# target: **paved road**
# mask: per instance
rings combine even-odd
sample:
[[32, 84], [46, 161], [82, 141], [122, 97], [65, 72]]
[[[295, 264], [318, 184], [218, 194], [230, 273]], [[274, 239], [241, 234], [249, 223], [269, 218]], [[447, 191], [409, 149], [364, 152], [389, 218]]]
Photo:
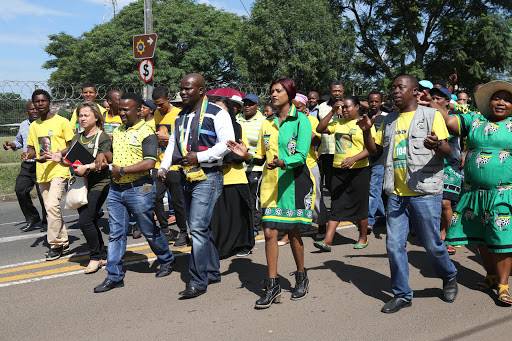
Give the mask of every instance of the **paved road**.
[[[287, 274], [294, 270], [293, 257], [288, 246], [280, 247], [279, 270], [284, 291], [282, 303], [261, 311], [252, 309], [261, 292], [259, 284], [266, 274], [264, 246], [260, 238], [252, 255], [245, 258], [232, 258], [221, 261], [222, 282], [209, 287], [207, 294], [193, 300], [180, 301], [178, 292], [184, 289], [187, 279], [188, 249], [175, 250], [178, 256], [175, 273], [157, 280], [154, 276], [157, 266], [152, 252], [142, 239], [128, 241], [126, 287], [95, 295], [91, 289], [106, 277], [105, 269], [91, 275], [82, 274], [87, 261], [84, 239], [76, 225], [77, 214], [71, 211], [63, 211], [69, 228], [72, 256], [52, 262], [45, 262], [43, 258], [47, 247], [44, 235], [38, 232], [20, 233], [21, 215], [16, 203], [1, 203], [0, 208], [0, 332], [2, 339], [39, 340], [71, 339], [78, 340], [161, 340], [177, 339], [202, 340], [438, 340], [466, 339], [471, 340], [509, 340], [512, 328], [512, 308], [497, 305], [495, 293], [484, 293], [474, 290], [474, 283], [482, 277], [483, 272], [475, 248], [460, 248], [452, 258], [459, 270], [460, 293], [454, 304], [441, 301], [441, 280], [436, 278], [415, 238], [411, 236], [408, 248], [410, 257], [411, 285], [416, 292], [412, 307], [390, 315], [380, 313], [381, 306], [391, 298], [389, 273], [383, 227], [370, 237], [370, 246], [363, 250], [353, 250], [358, 231], [351, 225], [340, 226], [332, 253], [319, 253], [312, 245], [312, 238], [305, 235], [306, 262], [311, 283], [309, 296], [302, 301], [289, 301], [289, 295], [295, 279]], [[107, 219], [102, 219], [103, 232], [108, 233]]]

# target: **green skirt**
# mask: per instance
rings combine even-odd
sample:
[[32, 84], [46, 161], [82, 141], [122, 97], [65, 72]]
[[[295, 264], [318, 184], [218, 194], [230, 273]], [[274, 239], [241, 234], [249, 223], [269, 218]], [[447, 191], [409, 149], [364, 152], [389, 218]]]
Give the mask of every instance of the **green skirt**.
[[512, 186], [499, 186], [495, 189], [486, 190], [482, 189], [472, 189], [470, 185], [466, 185], [465, 189], [453, 214], [451, 222], [445, 241], [449, 245], [481, 244], [486, 245], [489, 251], [495, 253], [508, 253], [512, 252], [512, 227], [510, 227], [512, 211]]

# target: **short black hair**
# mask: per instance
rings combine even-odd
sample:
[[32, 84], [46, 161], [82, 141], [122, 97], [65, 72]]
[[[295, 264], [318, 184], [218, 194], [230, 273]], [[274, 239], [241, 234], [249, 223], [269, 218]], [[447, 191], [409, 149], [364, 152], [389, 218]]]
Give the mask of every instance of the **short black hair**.
[[88, 88], [90, 87], [94, 88], [95, 91], [97, 91], [97, 90], [94, 84], [89, 82], [90, 83], [83, 83], [82, 86], [82, 91], [84, 88]]
[[344, 97], [344, 100], [351, 100], [354, 104], [355, 105], [359, 105], [360, 107], [360, 101], [358, 97], [359, 96], [353, 95], [348, 96]]
[[432, 84], [435, 85], [440, 85], [445, 88], [446, 88], [447, 84], [445, 81], [441, 80], [436, 80], [432, 81]]
[[40, 95], [44, 95], [50, 103], [51, 101], [51, 97], [47, 90], [41, 89], [36, 89], [32, 94], [32, 102], [34, 102], [36, 96]]
[[367, 98], [369, 99], [370, 97], [370, 95], [379, 95], [380, 97], [381, 103], [383, 100], [383, 95], [381, 91], [377, 90], [374, 90], [369, 93]]
[[343, 83], [342, 82], [338, 80], [339, 81], [335, 81], [330, 84], [330, 88], [333, 88], [331, 87], [339, 85], [343, 86]]
[[123, 94], [120, 99], [130, 99], [136, 102], [137, 107], [141, 107], [143, 102], [141, 96], [140, 96], [137, 94], [132, 92], [128, 92]]
[[404, 74], [395, 78], [395, 80], [399, 78], [406, 78], [411, 82], [413, 86], [419, 89], [420, 85], [419, 84], [419, 79], [416, 77], [408, 74]]
[[163, 87], [157, 87], [153, 89], [152, 98], [153, 100], [160, 99], [167, 99], [169, 96], [167, 88]]

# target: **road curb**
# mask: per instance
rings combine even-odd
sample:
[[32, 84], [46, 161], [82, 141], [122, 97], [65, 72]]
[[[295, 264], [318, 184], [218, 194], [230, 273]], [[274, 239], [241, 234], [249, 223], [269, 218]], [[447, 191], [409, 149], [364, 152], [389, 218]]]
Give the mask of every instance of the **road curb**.
[[8, 194], [4, 194], [0, 195], [0, 202], [12, 202], [17, 201], [17, 197], [15, 193], [12, 193]]

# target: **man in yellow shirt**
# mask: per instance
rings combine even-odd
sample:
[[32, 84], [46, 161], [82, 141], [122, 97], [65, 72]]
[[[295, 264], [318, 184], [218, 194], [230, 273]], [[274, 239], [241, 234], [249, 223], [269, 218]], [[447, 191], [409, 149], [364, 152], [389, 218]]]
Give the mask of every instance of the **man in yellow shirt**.
[[112, 138], [113, 131], [122, 124], [121, 119], [119, 115], [119, 102], [122, 95], [122, 92], [118, 90], [109, 90], [107, 93], [107, 99], [109, 106], [109, 110], [104, 115], [104, 131]]
[[[174, 247], [179, 247], [186, 246], [189, 241], [187, 230], [186, 216], [180, 189], [180, 175], [177, 166], [172, 166], [167, 175], [165, 181], [156, 181], [155, 213], [160, 226], [168, 241], [175, 241]], [[169, 136], [173, 133], [176, 117], [182, 111], [169, 103], [170, 99], [167, 89], [163, 87], [158, 87], [153, 90], [152, 96], [153, 102], [157, 109], [154, 114], [154, 118], [156, 129], [156, 133], [158, 140], [158, 154], [155, 168], [159, 169], [163, 157], [169, 141]], [[170, 192], [170, 201], [174, 209], [175, 220], [179, 230], [178, 236], [172, 235], [164, 208], [163, 199], [168, 189]]]
[[[90, 83], [84, 83], [82, 86], [82, 90], [81, 95], [84, 101], [87, 102], [95, 103], [96, 98], [98, 93], [96, 88], [94, 84]], [[74, 133], [79, 132], [84, 129], [79, 126], [77, 118], [77, 112], [76, 107], [71, 117], [70, 122]], [[98, 104], [96, 103], [102, 114], [104, 114], [107, 110]]]
[[387, 231], [386, 243], [391, 273], [392, 290], [394, 298], [385, 304], [381, 310], [385, 313], [394, 313], [412, 304], [413, 292], [408, 283], [409, 267], [406, 248], [409, 225], [413, 226], [420, 243], [424, 246], [435, 271], [438, 276], [443, 279], [443, 295], [446, 302], [454, 302], [458, 291], [456, 278], [457, 270], [450, 259], [440, 233], [441, 206], [443, 187], [444, 159], [452, 151], [446, 140], [449, 136], [442, 114], [434, 109], [418, 105], [416, 98], [419, 93], [418, 79], [409, 75], [404, 75], [397, 78], [392, 85], [393, 104], [400, 110], [389, 114], [384, 120], [374, 140], [370, 133], [373, 123], [365, 114], [358, 123], [364, 133], [365, 145], [371, 156], [383, 151], [385, 159], [384, 189], [389, 196], [388, 204]]
[[66, 228], [62, 218], [60, 203], [67, 181], [70, 176], [69, 168], [56, 162], [50, 161], [51, 155], [50, 151], [55, 152], [66, 149], [74, 135], [68, 120], [49, 111], [51, 99], [50, 95], [46, 90], [38, 89], [32, 93], [32, 100], [41, 117], [33, 122], [30, 126], [27, 142], [27, 152], [22, 154], [22, 160], [25, 161], [33, 158], [37, 161], [36, 168], [36, 175], [42, 195], [47, 214], [48, 229], [47, 236], [50, 249], [46, 256], [47, 262], [60, 258], [64, 252], [69, 251], [69, 243]]

